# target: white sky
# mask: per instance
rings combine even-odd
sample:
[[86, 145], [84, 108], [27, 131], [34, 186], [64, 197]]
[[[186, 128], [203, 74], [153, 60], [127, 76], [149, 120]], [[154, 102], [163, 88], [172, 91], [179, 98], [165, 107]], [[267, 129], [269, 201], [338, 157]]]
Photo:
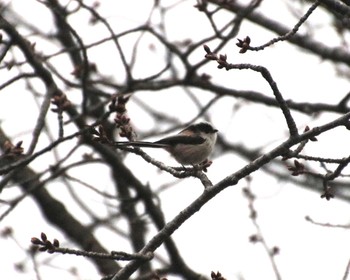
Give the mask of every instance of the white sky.
[[[281, 250], [276, 262], [284, 280], [301, 279], [342, 279], [350, 254], [350, 235], [346, 229], [319, 227], [304, 220], [307, 215], [319, 222], [341, 224], [349, 224], [349, 205], [336, 199], [329, 201], [319, 199], [319, 194], [301, 189], [290, 184], [278, 182], [258, 171], [254, 176], [251, 186], [257, 197], [256, 208], [258, 212], [258, 221], [269, 246], [278, 246]], [[181, 227], [173, 236], [184, 259], [193, 269], [209, 276], [211, 271], [219, 271], [228, 279], [275, 279], [266, 253], [260, 244], [251, 244], [247, 238], [256, 232], [249, 217], [248, 203], [240, 191], [247, 184], [243, 181], [236, 186], [226, 189], [205, 206]], [[239, 55], [234, 41], [223, 50], [228, 56], [230, 62], [241, 62], [265, 65], [269, 69], [285, 98], [297, 101], [337, 102], [348, 90], [349, 82], [336, 76], [333, 67], [328, 62], [301, 52], [286, 43], [281, 43], [263, 52]], [[273, 109], [270, 113], [256, 105], [256, 117], [251, 117], [252, 106], [244, 107], [233, 116], [231, 98], [223, 98], [210, 112], [212, 121], [226, 139], [236, 139], [250, 147], [265, 147], [268, 151], [286, 138], [286, 127], [279, 110]], [[200, 195], [204, 187], [195, 179], [178, 180], [148, 164], [134, 155], [129, 155], [127, 161], [141, 179], [156, 189], [168, 182], [178, 183], [160, 194], [161, 202], [168, 222]], [[31, 199], [27, 199], [0, 223], [0, 230], [9, 225], [17, 229], [15, 234], [20, 247], [28, 248], [31, 237], [44, 231], [52, 238], [65, 239], [57, 231], [45, 223]], [[101, 1], [100, 13], [105, 15], [117, 32], [143, 23], [146, 13], [153, 1]], [[193, 7], [196, 1], [186, 1], [173, 10], [169, 16], [169, 38], [176, 40], [186, 38], [201, 38], [208, 22]], [[214, 62], [205, 67], [205, 72], [213, 76], [213, 80], [238, 89], [255, 90], [272, 94], [266, 83], [258, 74], [247, 71], [218, 71]], [[15, 242], [0, 238], [0, 247], [3, 253], [1, 272], [8, 279], [35, 279], [33, 272], [21, 274], [14, 270], [13, 263], [21, 261], [25, 257]], [[308, 152], [343, 157], [349, 154], [348, 139], [343, 131], [322, 135], [322, 140], [307, 147]], [[178, 112], [183, 103], [179, 89], [168, 91], [166, 96], [159, 94], [153, 96], [146, 93], [137, 93], [137, 97], [151, 105], [159, 103], [165, 104], [171, 100], [171, 106], [165, 109], [185, 121], [194, 117], [190, 107]], [[50, 21], [40, 3], [34, 1], [8, 0], [24, 18], [46, 30], [53, 30], [46, 23]], [[214, 184], [247, 164], [234, 154], [216, 157], [207, 174]], [[89, 53], [89, 58], [99, 60], [99, 69], [104, 75], [113, 77], [118, 81], [118, 64], [113, 62], [114, 47], [107, 43]], [[84, 268], [78, 271], [82, 279], [98, 279], [97, 272], [80, 257], [52, 256], [59, 267], [73, 264], [78, 267], [80, 262]], [[295, 21], [285, 10], [284, 1], [264, 0], [261, 9], [272, 12], [272, 16], [277, 20], [283, 19], [284, 24], [292, 27]], [[153, 74], [163, 67], [161, 48], [155, 52], [145, 49], [139, 60]], [[87, 17], [71, 21], [88, 44], [106, 36], [103, 32], [91, 32], [86, 22]], [[244, 23], [238, 37], [242, 38], [249, 34], [253, 39], [253, 44], [258, 45], [271, 39], [273, 34], [261, 31], [257, 32], [253, 25]], [[129, 106], [129, 113], [136, 127], [144, 132], [155, 124], [139, 111], [137, 104]], [[114, 235], [107, 231], [100, 231], [99, 235], [102, 243], [111, 250], [129, 250], [123, 242], [115, 242]], [[60, 269], [41, 266], [40, 271], [44, 279], [75, 279]], [[8, 130], [17, 114], [0, 100], [0, 117], [4, 127]], [[325, 115], [313, 122], [303, 115], [295, 114], [299, 127], [319, 125], [336, 117], [330, 114]], [[311, 16], [310, 23], [320, 26], [319, 34], [330, 30], [321, 28], [330, 22], [320, 10]], [[90, 177], [88, 182], [106, 189], [110, 184], [107, 170], [100, 170], [101, 178]], [[10, 132], [15, 135], [24, 130], [29, 130], [35, 124], [36, 114], [26, 114], [22, 130], [16, 127]], [[161, 151], [148, 151], [150, 155], [167, 163], [174, 163], [166, 153]], [[90, 192], [83, 193], [96, 207], [96, 211], [102, 216], [104, 209]], [[52, 190], [56, 197], [63, 198], [66, 204], [71, 206], [67, 200], [68, 194], [65, 190], [56, 191], [60, 186], [59, 182]], [[2, 199], [16, 196], [19, 192], [13, 188], [2, 192]], [[213, 95], [193, 90], [201, 96], [201, 102], [206, 103]], [[4, 92], [9, 103], [13, 104], [19, 95]], [[193, 60], [201, 60], [205, 54], [201, 51], [193, 55]], [[77, 207], [75, 213], [82, 221], [88, 220]], [[43, 169], [47, 165], [47, 161], [34, 163], [35, 167]], [[49, 46], [39, 42], [36, 47], [46, 51]], [[144, 68], [140, 67], [136, 75], [145, 75]], [[92, 166], [85, 169], [87, 174], [96, 167]], [[30, 94], [24, 103], [31, 102]], [[1, 84], [8, 77], [0, 77]], [[118, 247], [110, 248], [111, 241]], [[72, 70], [67, 68], [67, 77]], [[287, 1], [294, 5], [296, 1]], [[164, 3], [175, 1], [160, 1]], [[271, 131], [266, 133], [268, 127]]]

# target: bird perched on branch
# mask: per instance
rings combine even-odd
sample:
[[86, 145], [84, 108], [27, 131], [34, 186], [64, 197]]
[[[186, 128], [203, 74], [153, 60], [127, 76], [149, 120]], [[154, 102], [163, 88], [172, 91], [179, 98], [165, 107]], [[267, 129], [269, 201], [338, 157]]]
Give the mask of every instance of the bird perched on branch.
[[178, 162], [182, 165], [196, 165], [205, 162], [213, 151], [216, 141], [218, 130], [213, 127], [209, 122], [201, 122], [196, 124], [192, 124], [175, 135], [164, 138], [154, 142], [140, 141], [135, 141], [117, 142], [113, 143], [117, 146], [127, 146], [153, 148], [162, 148], [169, 152], [175, 159]]

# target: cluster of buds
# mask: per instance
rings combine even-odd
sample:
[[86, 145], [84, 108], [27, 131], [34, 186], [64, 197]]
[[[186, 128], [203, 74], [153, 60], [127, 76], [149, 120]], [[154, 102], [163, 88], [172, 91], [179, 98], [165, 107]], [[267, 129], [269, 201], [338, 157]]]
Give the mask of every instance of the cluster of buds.
[[244, 53], [250, 48], [250, 44], [251, 40], [249, 36], [246, 36], [243, 40], [239, 39], [238, 38], [238, 43], [235, 44], [240, 48], [240, 53]]
[[102, 143], [109, 143], [111, 142], [107, 136], [106, 132], [102, 125], [100, 125], [97, 130], [93, 127], [90, 128], [90, 134], [94, 135], [94, 136], [93, 140]]
[[214, 280], [226, 280], [226, 278], [224, 278], [220, 272], [215, 273], [215, 272], [212, 271], [211, 274], [211, 279]]
[[[76, 65], [72, 72], [70, 74], [76, 78], [81, 78], [84, 72], [82, 71], [84, 70], [83, 65]], [[99, 70], [97, 70], [97, 65], [94, 63], [89, 63], [88, 67], [87, 68], [88, 73], [95, 73]]]
[[[237, 39], [238, 41], [236, 44], [240, 49], [239, 53], [243, 53], [248, 52], [246, 51], [252, 48], [250, 46], [251, 40], [249, 36], [246, 36], [243, 40], [239, 39]], [[226, 55], [219, 55], [219, 56], [211, 51], [209, 47], [206, 45], [204, 45], [204, 49], [206, 52], [205, 58], [212, 60], [215, 60], [219, 62], [218, 60], [222, 60], [222, 61], [226, 62]], [[221, 67], [222, 68], [225, 66]]]
[[113, 95], [109, 107], [109, 111], [111, 112], [115, 112], [120, 115], [122, 115], [126, 113], [126, 104], [128, 101], [130, 97], [131, 96], [126, 96], [122, 95], [118, 96], [117, 95]]
[[[92, 25], [94, 25], [98, 23], [99, 19], [96, 15], [97, 14], [91, 13], [91, 18], [90, 16], [89, 23]], [[91, 8], [94, 10], [97, 10], [100, 6], [100, 2], [98, 1], [94, 1], [92, 4]]]
[[65, 111], [67, 109], [71, 106], [71, 102], [68, 99], [66, 95], [62, 92], [58, 90], [57, 90], [52, 98], [51, 102], [52, 104], [57, 106], [57, 108], [52, 108], [51, 111], [56, 113]]
[[292, 166], [287, 166], [288, 170], [292, 172], [291, 175], [293, 176], [297, 176], [301, 174], [305, 173], [305, 166], [297, 160], [294, 160], [294, 165]]
[[116, 113], [114, 120], [117, 126], [117, 127], [120, 131], [120, 133], [119, 133], [121, 137], [125, 137], [131, 140], [134, 136], [134, 131], [131, 125], [130, 124], [130, 118], [127, 116], [126, 111], [126, 104], [131, 96], [127, 96], [121, 95], [117, 97], [113, 96], [111, 103], [109, 106], [109, 110]]
[[18, 141], [16, 145], [14, 145], [9, 141], [5, 141], [3, 149], [6, 156], [10, 156], [14, 157], [23, 154], [24, 149], [23, 149], [22, 145], [23, 141]]
[[49, 253], [54, 253], [59, 247], [59, 241], [56, 239], [53, 240], [53, 242], [49, 241], [45, 233], [41, 233], [41, 238], [32, 237], [31, 239], [31, 243], [39, 247], [39, 251], [43, 252], [47, 251]]
[[204, 45], [204, 49], [206, 52], [205, 58], [210, 60], [214, 60], [217, 61], [219, 70], [220, 69], [224, 68], [227, 70], [229, 70], [229, 64], [227, 61], [227, 57], [226, 53], [225, 55], [219, 54], [218, 56], [215, 52], [214, 54], [207, 45]]
[[[316, 137], [314, 136], [313, 136], [308, 139], [313, 142], [314, 142], [318, 141]], [[306, 126], [304, 130], [304, 133], [310, 131], [310, 130], [309, 126]]]
[[324, 193], [319, 197], [324, 198], [327, 200], [329, 200], [335, 197], [331, 187], [326, 185], [327, 184], [325, 180], [324, 183]]
[[205, 58], [206, 58], [210, 60], [217, 60], [218, 58], [217, 54], [213, 53], [211, 50], [208, 45], [205, 45], [203, 46], [206, 53]]

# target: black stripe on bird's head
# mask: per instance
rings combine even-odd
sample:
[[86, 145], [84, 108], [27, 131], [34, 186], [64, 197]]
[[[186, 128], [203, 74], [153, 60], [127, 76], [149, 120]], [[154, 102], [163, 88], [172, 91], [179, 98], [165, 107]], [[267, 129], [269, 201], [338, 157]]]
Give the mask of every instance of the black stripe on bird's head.
[[206, 122], [202, 122], [195, 124], [191, 125], [187, 128], [185, 129], [191, 131], [195, 133], [199, 133], [202, 132], [208, 134], [212, 134], [218, 132], [218, 130], [213, 127], [210, 123]]

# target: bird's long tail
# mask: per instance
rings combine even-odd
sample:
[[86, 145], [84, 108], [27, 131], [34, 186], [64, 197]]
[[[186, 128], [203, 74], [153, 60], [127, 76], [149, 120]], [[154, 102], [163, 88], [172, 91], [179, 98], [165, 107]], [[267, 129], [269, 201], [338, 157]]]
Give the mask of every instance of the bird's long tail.
[[156, 143], [144, 141], [120, 141], [118, 142], [114, 142], [114, 145], [117, 146], [129, 146], [138, 147], [155, 148], [165, 148], [170, 146], [168, 144]]

